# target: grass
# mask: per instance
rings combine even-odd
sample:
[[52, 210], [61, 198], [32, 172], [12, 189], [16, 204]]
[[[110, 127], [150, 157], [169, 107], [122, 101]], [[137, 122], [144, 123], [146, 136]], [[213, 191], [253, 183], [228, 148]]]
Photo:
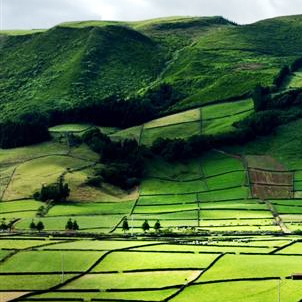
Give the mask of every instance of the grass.
[[224, 118], [229, 115], [234, 115], [243, 112], [243, 111], [252, 110], [254, 106], [253, 103], [252, 99], [247, 99], [249, 100], [244, 100], [237, 102], [225, 103], [208, 106], [202, 107], [202, 118], [203, 120], [212, 119], [219, 119]]
[[[155, 272], [133, 273], [100, 274], [95, 275], [95, 274], [86, 275], [64, 287], [64, 289], [84, 289], [88, 287], [92, 289], [110, 289], [114, 288], [118, 289], [145, 288], [145, 289], [152, 288], [158, 288], [166, 286], [183, 284], [197, 275], [200, 271], [173, 271], [173, 275], [169, 272]], [[139, 298], [139, 292], [135, 295]]]
[[290, 77], [287, 84], [287, 88], [301, 88], [302, 86], [302, 74], [301, 70], [297, 70], [299, 71], [294, 72]]
[[201, 180], [199, 180], [188, 182], [183, 182], [181, 183], [169, 181], [153, 179], [144, 179], [140, 187], [140, 193], [143, 194], [175, 194], [192, 193], [201, 191], [205, 191], [206, 189], [205, 183]]
[[154, 205], [168, 204], [172, 205], [176, 203], [184, 203], [182, 204], [189, 203], [194, 203], [196, 200], [196, 194], [192, 194], [190, 195], [183, 195], [185, 196], [178, 195], [158, 196], [150, 196], [152, 197], [146, 196], [141, 196], [137, 202], [137, 206]]
[[[228, 282], [211, 284], [197, 285], [188, 287], [179, 295], [172, 300], [176, 302], [196, 302], [201, 300], [207, 302], [215, 302], [221, 300], [221, 295], [223, 292], [223, 298], [225, 302], [259, 302], [257, 301], [266, 302], [270, 302], [275, 301], [278, 297], [279, 280], [263, 280], [261, 281], [250, 281]], [[294, 302], [299, 300], [302, 294], [301, 287], [301, 281], [282, 280], [280, 290], [280, 301]]]
[[28, 161], [19, 166], [18, 167], [4, 195], [4, 200], [8, 200], [22, 198], [31, 197], [36, 191], [40, 190], [42, 184], [47, 184], [55, 182], [62, 173], [68, 169], [79, 168], [79, 167], [87, 165], [87, 162], [82, 160], [64, 156], [49, 156]]
[[191, 122], [200, 121], [200, 108], [186, 111], [180, 113], [174, 114], [161, 118], [153, 120], [145, 124], [144, 125], [144, 129], [147, 129], [152, 128], [165, 126], [173, 124], [188, 122]]
[[300, 271], [302, 268], [302, 259], [298, 256], [291, 256], [265, 255], [226, 255], [217, 262], [213, 268], [203, 274], [197, 282], [201, 281], [218, 280], [222, 280], [236, 278], [246, 278], [269, 277], [285, 277]]
[[115, 252], [115, 253], [108, 255], [98, 266], [94, 268], [93, 272], [120, 271], [124, 271], [138, 269], [157, 269], [193, 268], [197, 268], [201, 269], [206, 267], [215, 259], [216, 255], [200, 255], [196, 254], [192, 255], [188, 254], [173, 254], [153, 253], [125, 252]]
[[79, 251], [65, 251], [61, 253], [54, 251], [28, 251], [24, 252], [20, 252], [15, 255], [9, 259], [1, 265], [1, 271], [4, 272], [61, 272], [62, 268], [62, 265], [64, 265], [64, 270], [68, 272], [73, 272], [84, 271], [89, 268], [92, 264], [102, 256], [103, 252], [93, 252], [89, 251], [85, 252]]
[[[123, 215], [93, 215], [89, 216], [72, 216], [73, 220], [76, 220], [79, 225], [80, 230], [87, 229], [94, 229], [101, 228], [103, 232], [107, 232], [111, 230], [121, 219]], [[59, 217], [47, 217], [38, 219], [42, 221], [45, 227], [45, 230], [50, 231], [54, 231], [58, 230], [60, 231], [64, 231], [67, 222], [70, 216], [61, 216]], [[32, 218], [23, 219], [15, 225], [17, 229], [23, 229], [28, 230], [31, 222]]]
[[144, 129], [142, 137], [142, 144], [149, 146], [159, 137], [163, 138], [172, 139], [185, 139], [190, 137], [194, 135], [199, 135], [201, 130], [201, 126], [199, 121], [197, 122], [192, 122], [183, 124], [173, 125], [165, 127]]
[[57, 125], [48, 129], [50, 130], [48, 131], [53, 132], [83, 132], [90, 128], [92, 126], [88, 124], [60, 124], [62, 125]]
[[78, 241], [67, 243], [60, 243], [53, 245], [47, 247], [47, 249], [65, 249], [76, 250], [80, 249], [95, 250], [112, 250], [131, 247], [142, 245], [145, 245], [154, 243], [155, 242], [143, 241], [133, 241], [129, 240], [113, 241], [114, 240], [107, 241], [101, 240], [103, 241], [97, 240], [76, 240]]
[[[102, 300], [111, 299], [125, 299], [130, 301], [138, 298], [142, 301], [152, 299], [152, 301], [161, 301], [176, 291], [169, 289], [167, 290], [157, 290], [141, 291], [143, 290], [129, 292], [125, 291], [119, 292], [84, 292], [80, 293], [74, 292], [67, 292], [55, 293], [57, 292], [42, 294], [44, 295], [35, 295], [35, 298], [52, 298], [60, 300], [66, 298], [72, 298], [70, 299], [78, 298], [82, 298], [86, 300], [94, 298], [95, 299], [104, 299]], [[91, 277], [90, 280], [92, 279], [92, 275], [88, 275], [88, 277]], [[97, 278], [101, 280], [101, 277]], [[96, 277], [93, 279], [97, 279]], [[130, 275], [132, 274], [127, 274]]]
[[[62, 275], [58, 274], [42, 275], [35, 274], [31, 275], [10, 275], [8, 276], [4, 275], [0, 275], [0, 290], [10, 291], [23, 290], [30, 290], [28, 291], [37, 290], [44, 290], [52, 287], [60, 283], [62, 279]], [[74, 274], [65, 274], [64, 281], [76, 275]]]
[[302, 254], [302, 243], [300, 242], [296, 242], [298, 243], [295, 243], [277, 252], [279, 254]]
[[134, 202], [130, 201], [131, 202], [111, 203], [70, 203], [60, 204], [52, 207], [48, 213], [48, 216], [70, 216], [83, 215], [81, 216], [90, 215], [97, 215], [120, 214], [127, 214], [130, 212]]
[[139, 142], [140, 137], [142, 129], [142, 126], [137, 126], [133, 127], [118, 131], [111, 135], [111, 138], [114, 139], [119, 139], [117, 140], [124, 139], [134, 139]]
[[209, 190], [222, 189], [239, 186], [241, 186], [245, 184], [245, 174], [241, 171], [237, 171], [239, 172], [233, 172], [226, 175], [217, 176], [209, 178], [206, 180]]
[[29, 237], [29, 240], [15, 239], [1, 239], [0, 242], [0, 247], [3, 249], [25, 249], [30, 247], [34, 247], [51, 243], [55, 243], [57, 241], [47, 240], [48, 239], [42, 240], [31, 240]]
[[250, 190], [246, 187], [239, 187], [237, 188], [226, 189], [222, 190], [209, 192], [204, 192], [198, 193], [199, 200], [202, 202], [203, 201], [218, 201], [222, 200], [241, 199], [246, 199]]
[[271, 213], [267, 210], [268, 211], [258, 211], [238, 210], [201, 210], [201, 218], [204, 219], [215, 219], [238, 218], [242, 219], [243, 218], [269, 218], [271, 217]]
[[21, 211], [37, 211], [39, 207], [40, 207], [45, 204], [44, 203], [34, 200], [20, 200], [22, 201], [17, 201], [9, 202], [3, 203], [5, 202], [0, 203], [0, 215], [1, 217], [1, 213], [17, 211], [23, 212]]

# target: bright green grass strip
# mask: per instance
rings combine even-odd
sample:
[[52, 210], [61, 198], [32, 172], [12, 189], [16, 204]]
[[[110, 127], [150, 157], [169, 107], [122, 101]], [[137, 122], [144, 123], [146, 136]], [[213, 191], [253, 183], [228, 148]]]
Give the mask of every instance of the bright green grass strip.
[[302, 170], [300, 171], [295, 171], [294, 174], [294, 180], [296, 181], [300, 181], [298, 180], [302, 181]]
[[197, 217], [198, 211], [194, 211], [196, 210], [192, 211], [176, 212], [173, 213], [165, 214], [148, 214], [134, 215], [134, 219], [143, 219], [158, 220], [156, 219], [163, 220], [167, 219], [172, 220], [178, 219], [185, 220], [196, 219], [196, 223], [197, 221]]
[[247, 110], [252, 110], [254, 106], [253, 103], [252, 99], [247, 99], [249, 100], [246, 100], [235, 102], [226, 103], [213, 105], [202, 107], [202, 119], [212, 119], [226, 117], [224, 116], [236, 114]]
[[226, 255], [221, 259], [209, 270], [196, 281], [222, 280], [226, 279], [239, 278], [268, 277], [285, 277], [302, 270], [302, 257], [298, 256], [289, 256], [267, 255]]
[[200, 110], [199, 108], [197, 109], [189, 110], [187, 111], [171, 115], [161, 118], [153, 120], [149, 122], [144, 125], [144, 129], [152, 128], [162, 126], [179, 123], [196, 121], [200, 120]]
[[200, 272], [196, 271], [174, 271], [172, 272], [154, 272], [136, 273], [132, 273], [100, 274], [89, 274], [63, 287], [65, 289], [83, 289], [87, 288], [92, 289], [104, 289], [115, 288], [119, 289], [136, 288], [158, 288], [171, 285], [177, 285], [185, 283], [187, 279], [191, 279], [191, 276], [195, 276]]
[[173, 194], [192, 193], [202, 191], [206, 191], [206, 187], [204, 182], [200, 180], [193, 181], [189, 182], [181, 182], [183, 183], [162, 180], [154, 179], [145, 179], [141, 184], [140, 189], [140, 193], [143, 194]]
[[279, 226], [269, 225], [256, 226], [252, 225], [246, 225], [244, 226], [238, 226], [218, 227], [207, 227], [201, 228], [201, 230], [205, 230], [213, 232], [219, 232], [224, 233], [231, 232], [229, 233], [236, 232], [243, 232], [247, 231], [252, 232], [263, 232], [267, 231], [274, 232], [279, 232], [281, 231]]
[[159, 158], [153, 159], [147, 162], [147, 166], [146, 168], [148, 176], [167, 178], [173, 180], [180, 180], [178, 181], [195, 179], [201, 177], [200, 159], [196, 159], [179, 162], [173, 162], [173, 163], [165, 161]]
[[294, 244], [289, 246], [284, 249], [281, 250], [276, 253], [281, 254], [302, 254], [302, 243], [300, 242], [296, 242], [298, 243], [294, 243]]
[[25, 252], [20, 252], [15, 255], [2, 264], [1, 268], [3, 272], [60, 272], [62, 269], [62, 262], [63, 260], [64, 270], [67, 271], [84, 271], [90, 267], [94, 262], [102, 256], [106, 252], [98, 252], [66, 251], [62, 252], [52, 251], [27, 251]]
[[171, 205], [151, 206], [136, 206], [134, 212], [134, 214], [138, 214], [136, 213], [143, 214], [148, 214], [166, 212], [182, 211], [193, 210], [197, 210], [198, 208], [198, 206], [196, 202], [195, 204], [179, 205]]
[[268, 249], [270, 248], [244, 247], [231, 246], [229, 247], [217, 246], [195, 245], [189, 246], [191, 245], [170, 245], [166, 244], [168, 245], [162, 245], [146, 247], [135, 248], [134, 250], [139, 251], [170, 251], [189, 252], [193, 252], [197, 253], [202, 252], [211, 252], [215, 253], [234, 252], [238, 253], [241, 252], [262, 253], [267, 253], [274, 249], [272, 248]]
[[[49, 298], [61, 300], [68, 298], [70, 299], [77, 298], [81, 298], [85, 300], [92, 299], [122, 299], [131, 301], [132, 300], [162, 301], [162, 300], [171, 295], [177, 290], [175, 289], [170, 289], [166, 290], [145, 291], [117, 292], [103, 292], [99, 293], [95, 292], [84, 292], [80, 293], [76, 292], [67, 292], [61, 293], [52, 292], [40, 295], [34, 295], [35, 298]], [[92, 275], [87, 275], [87, 285], [89, 288], [89, 283], [96, 284], [98, 282], [102, 282], [104, 278], [97, 276], [100, 278], [93, 278]], [[130, 276], [134, 274], [127, 274], [126, 279], [128, 275], [130, 279], [129, 281], [140, 282], [140, 280], [135, 280], [141, 276], [146, 277], [145, 274], [140, 274], [136, 277], [137, 278]], [[122, 279], [116, 274], [114, 277], [118, 277], [117, 283]], [[107, 280], [112, 281], [113, 277], [112, 278], [110, 274]], [[155, 278], [154, 283], [156, 283], [158, 279], [155, 273]], [[174, 278], [178, 282], [177, 277]], [[179, 280], [183, 280], [180, 277]], [[83, 281], [81, 280], [81, 281], [83, 285]], [[107, 283], [107, 281], [104, 282]]]
[[302, 191], [302, 181], [297, 182], [296, 180], [294, 183], [294, 189], [298, 191]]
[[23, 219], [27, 219], [29, 218], [34, 219], [36, 216], [37, 211], [19, 211], [21, 212], [17, 212], [2, 214], [0, 214], [1, 217], [0, 218], [4, 218], [8, 220]]
[[201, 210], [201, 218], [204, 219], [216, 219], [237, 218], [267, 218], [271, 217], [271, 213], [268, 211], [258, 211], [238, 210], [227, 210], [229, 211], [223, 210]]
[[288, 206], [275, 205], [275, 209], [276, 209], [278, 213], [283, 214], [302, 214], [302, 207]]
[[111, 138], [114, 139], [134, 139], [137, 141], [139, 141], [140, 134], [142, 129], [142, 126], [137, 126], [133, 127], [118, 131], [111, 135]]
[[119, 271], [139, 269], [150, 269], [163, 268], [167, 269], [172, 268], [205, 268], [215, 259], [216, 255], [211, 255], [209, 254], [205, 255], [193, 254], [195, 255], [187, 254], [180, 254], [156, 253], [122, 252], [116, 252], [109, 255], [92, 271], [100, 272], [105, 271]]
[[86, 130], [90, 128], [92, 126], [89, 124], [62, 124], [49, 128], [50, 133], [51, 132], [81, 132]]
[[114, 203], [72, 203], [60, 204], [52, 207], [48, 213], [48, 216], [60, 216], [73, 215], [71, 216], [80, 215], [91, 215], [114, 214], [126, 214], [130, 212], [133, 205], [132, 201], [128, 202]]
[[261, 204], [254, 202], [251, 200], [241, 200], [237, 201], [233, 201], [217, 202], [206, 203], [200, 202], [200, 205], [201, 209], [205, 209], [209, 208], [214, 209], [224, 209], [228, 208], [241, 209], [247, 209], [245, 210], [254, 209], [262, 209], [266, 210], [267, 208], [268, 207], [264, 204]]
[[0, 216], [2, 212], [20, 211], [26, 211], [30, 210], [32, 211], [36, 211], [40, 206], [45, 205], [44, 203], [34, 200], [20, 200], [22, 201], [7, 202], [3, 203], [5, 202], [0, 203]]
[[[207, 154], [201, 159], [201, 161], [202, 169], [206, 177], [224, 173], [234, 171], [240, 170], [244, 171], [244, 168], [242, 163], [240, 159], [229, 157], [219, 153], [215, 152], [211, 152]], [[228, 177], [228, 174], [226, 174], [226, 177]]]
[[197, 122], [185, 123], [177, 125], [173, 125], [165, 127], [160, 128], [146, 129], [143, 132], [142, 140], [142, 144], [149, 146], [158, 138], [179, 139], [185, 139], [190, 137], [194, 135], [199, 135], [200, 133], [200, 123], [199, 121]]
[[[230, 282], [210, 284], [192, 286], [187, 288], [179, 295], [172, 300], [174, 302], [197, 302], [201, 301], [208, 302], [214, 302], [221, 301], [221, 297], [223, 294], [223, 301], [226, 302], [271, 302], [278, 301], [278, 294], [279, 280], [262, 280], [260, 281], [250, 281]], [[295, 302], [301, 298], [302, 294], [302, 281], [282, 280], [280, 288], [280, 301]]]
[[196, 194], [192, 193], [194, 194], [188, 195], [178, 195], [158, 196], [143, 196], [139, 198], [137, 205], [141, 206], [153, 204], [155, 205], [166, 204], [184, 203], [188, 203], [195, 202], [196, 200]]
[[38, 246], [51, 243], [60, 242], [58, 241], [48, 240], [46, 237], [45, 240], [24, 240], [16, 238], [17, 239], [11, 240], [13, 239], [1, 239], [0, 242], [0, 249], [21, 249]]
[[199, 200], [202, 202], [203, 201], [217, 201], [221, 200], [240, 199], [246, 199], [250, 190], [246, 187], [237, 187], [239, 188], [234, 188], [216, 191], [208, 192], [204, 192], [198, 193]]
[[[90, 215], [92, 216], [73, 216], [72, 219], [77, 220], [80, 230], [84, 228], [112, 228], [119, 222], [123, 215], [94, 215], [96, 216]], [[63, 216], [59, 217], [47, 217], [39, 219], [43, 222], [46, 230], [54, 231], [55, 230], [64, 230], [67, 222], [70, 216]], [[23, 219], [16, 224], [17, 229], [28, 229], [32, 219]]]
[[246, 118], [251, 115], [251, 112], [246, 112], [240, 114], [229, 117], [205, 121], [203, 123], [203, 128], [202, 130], [203, 134], [208, 135], [215, 135], [236, 131], [236, 129], [233, 125], [233, 123], [240, 121]]
[[110, 241], [88, 240], [79, 240], [79, 241], [67, 243], [58, 243], [58, 244], [47, 247], [47, 249], [69, 249], [74, 250], [81, 249], [98, 250], [111, 250], [125, 248], [134, 246], [145, 245], [154, 243], [156, 242], [146, 241]]
[[300, 199], [283, 199], [285, 200], [279, 199], [281, 200], [270, 200], [271, 202], [272, 203], [276, 205], [293, 206], [295, 205], [302, 206], [302, 200]]
[[[57, 284], [61, 283], [62, 279], [62, 274], [54, 275], [41, 275], [35, 274], [37, 275], [22, 275], [24, 276], [16, 275], [9, 275], [11, 276], [0, 275], [0, 290], [12, 291], [19, 290], [40, 290], [47, 289], [56, 285]], [[76, 276], [73, 274], [64, 274], [64, 280], [70, 279], [71, 277]]]
[[244, 185], [245, 181], [245, 176], [244, 172], [238, 171], [240, 172], [234, 172], [223, 175], [213, 177], [206, 179], [209, 190], [221, 189], [226, 188], [240, 186]]
[[200, 225], [204, 227], [226, 226], [236, 226], [255, 225], [272, 225], [274, 221], [272, 216], [271, 218], [265, 219], [257, 219], [237, 218], [231, 219], [211, 220], [204, 220], [200, 222]]

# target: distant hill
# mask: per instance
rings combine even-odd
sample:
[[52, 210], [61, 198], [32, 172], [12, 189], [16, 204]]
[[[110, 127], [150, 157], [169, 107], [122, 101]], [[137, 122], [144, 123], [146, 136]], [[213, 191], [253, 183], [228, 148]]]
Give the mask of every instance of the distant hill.
[[110, 95], [118, 95], [124, 98], [144, 94], [148, 88], [154, 88], [165, 82], [184, 95], [183, 99], [172, 106], [169, 110], [181, 110], [213, 101], [217, 101], [246, 94], [254, 88], [256, 84], [270, 85], [282, 66], [293, 61], [302, 55], [302, 38], [300, 33], [302, 29], [302, 16], [292, 16], [266, 20], [249, 25], [240, 26], [221, 17], [190, 18], [186, 17], [175, 17], [135, 22], [120, 22], [92, 21], [64, 23], [46, 31], [21, 32], [17, 31], [1, 32], [0, 63], [0, 120], [12, 119], [24, 113], [34, 111], [47, 112], [47, 110], [73, 108], [93, 100], [101, 101]]

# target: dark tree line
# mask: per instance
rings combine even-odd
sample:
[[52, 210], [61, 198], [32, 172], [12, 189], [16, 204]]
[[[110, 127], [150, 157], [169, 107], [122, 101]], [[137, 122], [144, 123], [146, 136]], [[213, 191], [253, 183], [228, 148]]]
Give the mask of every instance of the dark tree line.
[[26, 145], [29, 145], [42, 142], [51, 138], [48, 132], [48, 126], [47, 121], [45, 117], [37, 113], [31, 114], [26, 114], [22, 116], [16, 120], [12, 120], [0, 123], [0, 148], [13, 148]]

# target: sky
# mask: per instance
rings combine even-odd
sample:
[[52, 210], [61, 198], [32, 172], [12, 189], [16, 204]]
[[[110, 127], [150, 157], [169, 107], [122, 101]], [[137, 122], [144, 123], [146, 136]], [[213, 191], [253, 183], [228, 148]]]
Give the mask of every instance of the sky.
[[263, 19], [284, 15], [302, 14], [302, 0], [0, 0], [0, 25], [1, 29], [28, 29], [49, 28], [65, 21], [96, 20], [118, 20], [131, 21], [170, 16], [223, 16], [240, 24], [245, 24], [254, 22]]

